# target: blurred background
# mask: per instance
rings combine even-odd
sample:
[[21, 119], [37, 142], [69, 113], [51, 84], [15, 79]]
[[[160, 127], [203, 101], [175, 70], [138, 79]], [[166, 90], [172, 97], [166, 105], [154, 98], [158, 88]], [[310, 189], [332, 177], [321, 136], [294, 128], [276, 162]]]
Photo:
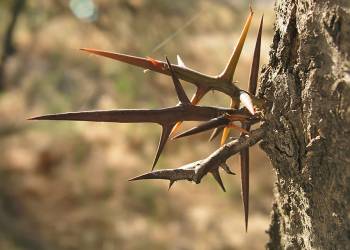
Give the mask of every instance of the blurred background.
[[[161, 130], [159, 126], [150, 124], [113, 124], [78, 122], [29, 122], [25, 118], [47, 113], [99, 109], [132, 108], [156, 108], [174, 105], [178, 102], [171, 80], [167, 77], [104, 58], [89, 55], [77, 49], [88, 47], [162, 59], [167, 55], [175, 64], [176, 54], [180, 54], [187, 66], [208, 74], [220, 73], [234, 48], [249, 11], [249, 1], [229, 0], [172, 1], [168, 0], [35, 0], [0, 0], [0, 221], [0, 249], [10, 250], [35, 249], [99, 249], [103, 250], [116, 249], [262, 249], [268, 238], [265, 232], [269, 226], [274, 175], [265, 154], [256, 145], [251, 152], [250, 218], [248, 234], [244, 228], [244, 217], [240, 193], [239, 160], [237, 156], [231, 158], [229, 164], [237, 176], [223, 176], [227, 192], [223, 192], [210, 176], [204, 178], [200, 185], [184, 182], [175, 183], [171, 191], [167, 191], [168, 181], [149, 181], [129, 183], [128, 179], [150, 170]], [[246, 87], [260, 15], [265, 14], [262, 49], [262, 64], [267, 63], [269, 46], [272, 40], [273, 4], [270, 0], [254, 0], [253, 5], [255, 16], [234, 78], [242, 88]], [[156, 168], [174, 168], [206, 157], [220, 145], [218, 141], [208, 143], [209, 133], [169, 142]], [[209, 93], [201, 104], [229, 106], [229, 99], [221, 94]], [[183, 83], [190, 96], [194, 90], [192, 85]], [[187, 123], [184, 128], [195, 124]]]

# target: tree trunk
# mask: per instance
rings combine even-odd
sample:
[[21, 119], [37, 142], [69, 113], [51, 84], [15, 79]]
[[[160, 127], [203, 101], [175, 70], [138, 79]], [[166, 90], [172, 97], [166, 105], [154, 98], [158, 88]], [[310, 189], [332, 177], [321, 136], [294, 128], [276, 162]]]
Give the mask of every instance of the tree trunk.
[[276, 15], [275, 32], [268, 66], [263, 70], [262, 83], [259, 95], [265, 97], [271, 104], [266, 112], [266, 118], [269, 129], [266, 139], [260, 144], [270, 157], [277, 176], [275, 187], [275, 203], [273, 207], [272, 221], [269, 229], [270, 241], [267, 245], [267, 249], [350, 249], [350, 224], [349, 220], [350, 184], [350, 62], [350, 0], [319, 1], [315, 0], [277, 0], [275, 8]]

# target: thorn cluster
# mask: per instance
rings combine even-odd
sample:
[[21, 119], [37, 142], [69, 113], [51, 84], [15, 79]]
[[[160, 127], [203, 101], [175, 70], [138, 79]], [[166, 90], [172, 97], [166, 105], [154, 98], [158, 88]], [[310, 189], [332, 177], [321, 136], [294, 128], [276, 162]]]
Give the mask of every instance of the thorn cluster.
[[[246, 230], [248, 223], [249, 193], [249, 148], [263, 138], [265, 129], [262, 127], [250, 132], [251, 125], [262, 120], [255, 108], [263, 108], [262, 101], [255, 96], [258, 78], [263, 18], [261, 20], [256, 42], [250, 75], [248, 92], [238, 88], [232, 81], [233, 77], [254, 13], [250, 11], [237, 45], [234, 50], [223, 72], [215, 77], [203, 74], [187, 67], [179, 56], [177, 56], [177, 65], [171, 64], [167, 57], [165, 62], [148, 57], [144, 58], [98, 50], [85, 48], [81, 50], [98, 55], [111, 58], [122, 62], [171, 76], [179, 102], [176, 106], [160, 109], [124, 109], [110, 110], [88, 111], [51, 114], [30, 118], [30, 120], [61, 120], [130, 123], [156, 123], [162, 127], [162, 132], [151, 172], [130, 179], [130, 181], [150, 179], [162, 179], [169, 180], [169, 190], [176, 181], [185, 180], [192, 181], [199, 184], [204, 176], [210, 173], [225, 192], [226, 190], [220, 175], [220, 169], [231, 175], [235, 175], [228, 166], [226, 162], [233, 154], [240, 153], [241, 159], [241, 171], [242, 193]], [[206, 158], [175, 169], [166, 169], [153, 171], [169, 137], [174, 135], [183, 121], [203, 121], [198, 126], [173, 136], [172, 139], [177, 139], [210, 130], [214, 130], [209, 140], [213, 139], [222, 132], [221, 147]], [[196, 106], [203, 97], [209, 90], [216, 90], [231, 97], [231, 108], [205, 106]], [[189, 99], [184, 90], [179, 79], [186, 81], [195, 85], [197, 89], [193, 97]], [[241, 134], [239, 138], [226, 143], [231, 128], [238, 130]], [[242, 126], [238, 126], [233, 122], [240, 122]], [[244, 108], [239, 108], [241, 103]]]

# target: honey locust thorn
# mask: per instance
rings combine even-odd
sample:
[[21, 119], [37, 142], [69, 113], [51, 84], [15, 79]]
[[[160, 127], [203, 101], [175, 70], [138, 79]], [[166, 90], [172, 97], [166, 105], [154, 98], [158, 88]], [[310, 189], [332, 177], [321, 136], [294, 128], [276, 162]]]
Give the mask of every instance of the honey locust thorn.
[[[131, 181], [149, 179], [162, 179], [169, 180], [169, 190], [176, 181], [185, 180], [192, 181], [198, 184], [206, 174], [211, 173], [224, 192], [226, 190], [220, 175], [219, 169], [221, 168], [228, 174], [235, 175], [225, 162], [236, 153], [240, 153], [241, 159], [241, 172], [242, 196], [245, 218], [245, 226], [247, 231], [248, 223], [249, 197], [249, 147], [260, 141], [265, 136], [265, 129], [264, 124], [258, 129], [250, 131], [251, 125], [261, 120], [254, 107], [263, 107], [264, 100], [255, 97], [259, 72], [260, 51], [263, 22], [263, 17], [259, 27], [250, 74], [248, 92], [237, 87], [232, 81], [254, 13], [250, 11], [237, 44], [225, 68], [221, 74], [214, 76], [210, 76], [191, 69], [185, 65], [181, 57], [177, 54], [177, 65], [171, 64], [169, 60], [161, 61], [150, 57], [142, 58], [119, 53], [114, 53], [100, 50], [85, 48], [80, 50], [106, 57], [153, 71], [171, 76], [179, 102], [176, 106], [159, 109], [123, 109], [86, 111], [51, 114], [33, 117], [28, 120], [59, 120], [128, 123], [154, 123], [163, 127], [157, 151], [152, 166], [152, 171], [129, 180]], [[153, 171], [165, 146], [171, 134], [175, 132], [183, 121], [199, 121], [203, 123], [174, 137], [178, 138], [195, 134], [214, 129], [210, 141], [223, 131], [221, 142], [223, 145], [206, 158], [175, 169], [165, 169]], [[231, 97], [231, 104], [230, 108], [206, 106], [197, 106], [198, 102], [211, 90], [216, 90]], [[190, 100], [181, 85], [180, 79], [193, 84], [198, 88]], [[242, 133], [239, 138], [226, 142], [231, 128], [237, 129]], [[237, 126], [232, 122], [241, 122], [242, 127]], [[238, 107], [243, 104], [243, 108]]]

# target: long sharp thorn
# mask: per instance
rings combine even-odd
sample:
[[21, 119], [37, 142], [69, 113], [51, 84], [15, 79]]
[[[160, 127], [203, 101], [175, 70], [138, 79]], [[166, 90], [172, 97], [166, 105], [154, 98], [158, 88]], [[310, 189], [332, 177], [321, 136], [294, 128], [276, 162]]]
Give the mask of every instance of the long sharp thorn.
[[211, 175], [212, 174], [214, 178], [220, 186], [225, 193], [226, 191], [226, 190], [222, 180], [218, 169], [211, 171]]
[[128, 181], [136, 181], [140, 180], [155, 179], [161, 179], [160, 177], [155, 174], [158, 172], [152, 172], [144, 174], [143, 174], [139, 176], [129, 179]]
[[253, 116], [255, 113], [255, 111], [252, 100], [250, 96], [247, 92], [243, 91], [241, 91], [240, 96], [240, 100], [244, 106], [248, 109], [248, 110]]
[[257, 85], [259, 72], [260, 55], [261, 47], [262, 30], [263, 26], [263, 20], [264, 16], [262, 16], [260, 24], [256, 42], [254, 52], [253, 59], [251, 67], [250, 75], [249, 80], [249, 85], [248, 90], [251, 95], [255, 96], [256, 92]]
[[250, 9], [250, 13], [247, 19], [241, 34], [238, 42], [231, 57], [224, 70], [219, 76], [220, 79], [230, 82], [232, 82], [233, 77], [240, 55], [248, 33], [253, 15], [252, 9], [251, 11]]
[[79, 121], [105, 122], [128, 123], [139, 123], [143, 122], [160, 123], [164, 120], [163, 113], [156, 110], [140, 109], [120, 109], [118, 110], [108, 110], [88, 111], [72, 112], [53, 114], [44, 115], [30, 118], [27, 120], [56, 120]]
[[147, 180], [158, 179], [162, 179], [171, 181], [175, 181], [172, 178], [172, 170], [168, 170], [170, 169], [166, 170], [160, 170], [147, 173], [143, 174], [133, 178], [129, 179], [129, 181]]
[[249, 207], [249, 149], [245, 149], [240, 152], [241, 166], [241, 177], [242, 193], [242, 197], [244, 210], [245, 218], [245, 228], [247, 232], [248, 227]]
[[[89, 48], [82, 48], [81, 50], [86, 52], [105, 57], [132, 65], [142, 68], [146, 70], [151, 70], [166, 75], [170, 75], [170, 72], [167, 66], [166, 62], [158, 60], [151, 58], [146, 58], [133, 56], [124, 54], [105, 51]], [[198, 87], [200, 85], [205, 86], [201, 84], [208, 81], [210, 82], [215, 81], [215, 78], [211, 76], [203, 74], [192, 69], [186, 67], [182, 67], [177, 65], [173, 65], [174, 70], [177, 74], [178, 78], [182, 79], [195, 85]]]
[[175, 169], [165, 169], [157, 170], [147, 173], [138, 176], [133, 178], [129, 179], [129, 181], [133, 181], [151, 179], [159, 179], [168, 180], [172, 182], [174, 182], [180, 180], [187, 180], [191, 181], [192, 180], [194, 175], [195, 175], [195, 169], [197, 165], [198, 165], [200, 161], [196, 161], [198, 162], [193, 162], [191, 163]]
[[91, 53], [97, 55], [109, 58], [126, 63], [132, 65], [151, 70], [161, 73], [166, 74], [168, 74], [168, 70], [166, 68], [166, 63], [163, 62], [155, 59], [138, 57], [124, 54], [105, 51], [89, 48], [83, 48], [79, 50]]
[[209, 142], [213, 140], [223, 131], [224, 127], [217, 127], [219, 128], [215, 128], [211, 135], [209, 139]]
[[178, 66], [185, 68], [187, 68], [183, 61], [179, 55], [177, 55], [177, 60]]
[[[245, 217], [245, 224], [246, 232], [248, 227], [249, 207], [249, 148], [240, 151], [241, 169], [241, 173], [242, 195]], [[254, 52], [253, 60], [251, 68], [249, 83], [248, 89], [250, 94], [254, 96], [256, 92], [259, 70], [260, 52], [262, 31], [263, 23], [263, 16], [261, 20]], [[254, 114], [254, 110], [250, 96], [247, 94], [241, 94], [240, 98], [242, 102], [252, 114]], [[247, 124], [243, 124], [243, 128], [249, 131], [251, 126]]]
[[152, 167], [152, 171], [157, 163], [160, 156], [169, 137], [171, 130], [173, 126], [173, 124], [169, 125], [162, 125], [162, 132], [159, 143], [156, 155], [154, 159], [154, 161]]
[[133, 110], [122, 109], [118, 110], [108, 110], [88, 111], [72, 112], [53, 114], [44, 115], [30, 118], [27, 120], [56, 120], [79, 121], [83, 121], [104, 122], [117, 122], [122, 123], [145, 122], [156, 122], [156, 119], [147, 114], [155, 113], [153, 111], [147, 110]]
[[175, 73], [167, 57], [166, 58], [166, 59], [169, 69], [171, 73], [171, 75], [175, 88], [179, 101], [183, 104], [191, 105], [191, 103], [186, 94], [179, 80], [175, 74]]
[[[196, 92], [195, 93], [191, 99], [192, 106], [193, 105], [197, 105], [199, 102], [203, 97], [209, 90], [205, 88], [197, 88]], [[175, 126], [173, 128], [171, 134], [171, 136], [175, 134], [179, 129], [182, 123], [181, 121], [179, 122], [177, 122]]]
[[227, 117], [223, 116], [220, 116], [222, 117], [212, 119], [207, 122], [200, 124], [200, 125], [175, 136], [173, 139], [177, 139], [183, 137], [192, 135], [206, 131], [217, 127], [226, 125], [231, 122], [230, 121]]
[[225, 162], [221, 164], [221, 166], [227, 174], [233, 175], [237, 175], [233, 172], [232, 172], [230, 168], [226, 162]]

